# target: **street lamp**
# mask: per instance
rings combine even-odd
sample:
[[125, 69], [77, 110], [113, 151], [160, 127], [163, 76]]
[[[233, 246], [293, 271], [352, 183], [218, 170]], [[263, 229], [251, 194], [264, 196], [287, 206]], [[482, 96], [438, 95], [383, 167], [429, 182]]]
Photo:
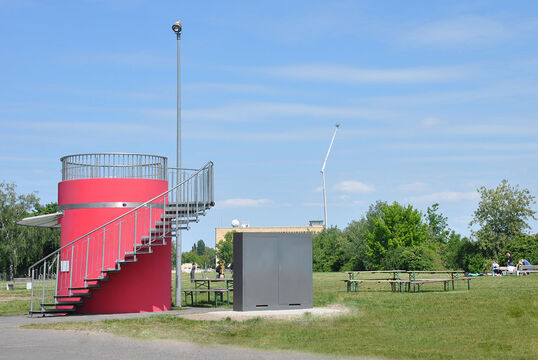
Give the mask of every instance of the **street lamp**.
[[[182, 23], [181, 20], [177, 20], [175, 24], [172, 25], [172, 29], [177, 37], [177, 175], [177, 181], [180, 182], [181, 154], [181, 77], [180, 54], [180, 43], [182, 27]], [[176, 288], [175, 298], [176, 300], [176, 306], [181, 306], [181, 265], [182, 245], [181, 230], [176, 226], [176, 282], [175, 280]], [[179, 190], [178, 188], [176, 195], [177, 206], [179, 206]]]
[[334, 126], [336, 127], [333, 136], [327, 153], [321, 170], [323, 185], [323, 192], [324, 214], [324, 228], [327, 229], [327, 215], [326, 194], [326, 188], [325, 173], [325, 169], [330, 152], [337, 132], [340, 125], [338, 123]]

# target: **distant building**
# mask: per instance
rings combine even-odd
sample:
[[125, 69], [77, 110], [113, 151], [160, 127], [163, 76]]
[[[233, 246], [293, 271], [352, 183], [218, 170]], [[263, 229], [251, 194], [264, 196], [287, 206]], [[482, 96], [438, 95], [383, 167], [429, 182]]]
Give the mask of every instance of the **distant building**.
[[302, 226], [280, 227], [243, 227], [237, 226], [222, 228], [215, 228], [215, 244], [217, 244], [225, 239], [226, 233], [234, 231], [237, 232], [311, 232], [315, 234], [322, 232], [324, 228], [321, 220], [310, 220], [310, 226]]

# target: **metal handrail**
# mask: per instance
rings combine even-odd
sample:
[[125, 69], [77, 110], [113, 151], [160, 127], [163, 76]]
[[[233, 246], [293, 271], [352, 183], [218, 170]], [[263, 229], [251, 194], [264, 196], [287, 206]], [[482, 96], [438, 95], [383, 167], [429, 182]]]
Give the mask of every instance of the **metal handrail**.
[[213, 166], [213, 162], [209, 161], [203, 167], [199, 169], [188, 178], [181, 182], [177, 184], [173, 187], [138, 206], [115, 218], [96, 228], [63, 246], [30, 266], [29, 269], [29, 275], [35, 266], [45, 261], [52, 256], [60, 252], [67, 247], [81, 240], [86, 238], [92, 234], [119, 220], [136, 211], [141, 208], [145, 207], [151, 203], [155, 200], [159, 198], [167, 195], [171, 192], [177, 189], [182, 185], [186, 183], [193, 178], [198, 174], [204, 170]]
[[89, 153], [85, 154], [74, 154], [65, 156], [59, 159], [62, 163], [62, 180], [88, 179], [91, 178], [142, 178], [162, 180], [166, 180], [167, 164], [168, 160], [167, 157], [157, 155], [134, 153]]

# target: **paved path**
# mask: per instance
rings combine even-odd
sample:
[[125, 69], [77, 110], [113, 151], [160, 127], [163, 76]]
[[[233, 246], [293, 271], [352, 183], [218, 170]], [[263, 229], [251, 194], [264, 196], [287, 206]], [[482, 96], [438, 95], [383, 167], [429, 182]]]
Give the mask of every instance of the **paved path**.
[[[5, 360], [33, 359], [46, 360], [123, 359], [135, 360], [140, 359], [148, 359], [152, 360], [169, 359], [179, 360], [184, 359], [204, 359], [235, 360], [250, 359], [273, 360], [305, 360], [338, 359], [334, 357], [327, 357], [301, 353], [278, 351], [265, 351], [227, 346], [201, 345], [191, 343], [175, 341], [145, 340], [128, 339], [109, 334], [87, 332], [48, 330], [20, 329], [21, 325], [34, 323], [74, 321], [93, 321], [150, 316], [155, 313], [133, 314], [78, 316], [47, 318], [30, 318], [23, 316], [0, 317], [0, 359]], [[215, 311], [215, 309], [188, 309], [190, 310], [166, 312], [173, 314], [182, 314]]]

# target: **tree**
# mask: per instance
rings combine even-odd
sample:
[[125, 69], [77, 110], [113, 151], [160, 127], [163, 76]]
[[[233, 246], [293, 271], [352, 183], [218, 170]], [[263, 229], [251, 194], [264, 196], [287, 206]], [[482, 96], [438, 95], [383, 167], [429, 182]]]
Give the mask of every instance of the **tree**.
[[228, 264], [230, 264], [233, 260], [233, 234], [236, 231], [232, 231], [225, 234], [225, 239], [216, 244], [216, 254], [219, 260], [223, 260]]
[[371, 269], [382, 269], [382, 262], [388, 251], [399, 247], [410, 247], [419, 246], [426, 243], [428, 238], [428, 230], [427, 226], [422, 219], [423, 217], [421, 212], [413, 208], [411, 205], [403, 206], [396, 202], [390, 205], [382, 204], [380, 211], [379, 216], [373, 219], [373, 228], [366, 231], [365, 235], [366, 241], [366, 253], [371, 264]]
[[469, 226], [477, 225], [481, 228], [477, 231], [472, 231], [472, 234], [477, 238], [480, 249], [486, 257], [493, 258], [498, 258], [507, 245], [517, 237], [525, 233], [525, 230], [530, 229], [527, 219], [536, 219], [534, 210], [530, 206], [535, 203], [535, 198], [528, 189], [519, 189], [518, 185], [512, 187], [505, 178], [495, 189], [489, 189], [483, 186], [477, 190], [480, 194], [480, 201]]
[[370, 205], [366, 215], [359, 220], [350, 222], [344, 231], [344, 233], [348, 241], [344, 246], [346, 262], [342, 270], [365, 270], [373, 268], [371, 260], [367, 255], [366, 234], [372, 232], [374, 228], [376, 219], [380, 218], [382, 210], [382, 207], [388, 204], [379, 200], [376, 203]]
[[448, 218], [443, 216], [441, 213], [438, 213], [439, 209], [439, 204], [435, 202], [432, 206], [427, 208], [427, 214], [425, 215], [425, 219], [429, 227], [431, 234], [432, 238], [438, 242], [443, 243], [448, 242], [450, 233], [447, 222]]
[[340, 271], [345, 262], [345, 256], [344, 245], [347, 241], [344, 234], [335, 227], [334, 227], [315, 235], [313, 238], [312, 251], [313, 267], [313, 271], [318, 271], [331, 272]]
[[47, 229], [24, 227], [16, 224], [16, 222], [27, 216], [53, 213], [57, 211], [57, 205], [53, 203], [43, 205], [39, 204], [39, 199], [35, 193], [29, 194], [17, 194], [15, 184], [10, 184], [2, 182], [0, 185], [0, 272], [9, 273], [11, 268], [14, 275], [25, 275], [29, 266], [44, 256], [50, 253], [58, 248], [60, 243], [59, 229]]
[[197, 242], [196, 247], [196, 253], [200, 256], [204, 255], [206, 247], [204, 241], [201, 239]]

